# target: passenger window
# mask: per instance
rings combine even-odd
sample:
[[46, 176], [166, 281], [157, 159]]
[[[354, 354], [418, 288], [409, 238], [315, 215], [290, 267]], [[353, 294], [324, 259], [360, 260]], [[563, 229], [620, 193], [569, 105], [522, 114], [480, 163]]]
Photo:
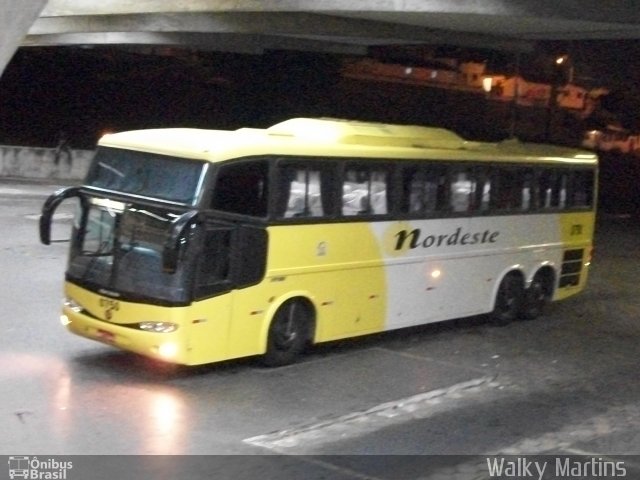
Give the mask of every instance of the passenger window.
[[450, 189], [450, 210], [455, 213], [482, 212], [487, 212], [490, 208], [490, 200], [492, 192], [492, 180], [486, 169], [482, 167], [471, 167], [464, 170], [456, 170], [451, 174]]
[[564, 171], [549, 170], [541, 171], [538, 180], [538, 207], [541, 209], [561, 209], [566, 208], [568, 177], [568, 172]]
[[535, 177], [533, 170], [528, 169], [523, 172], [520, 185], [521, 187], [520, 191], [521, 197], [521, 201], [520, 206], [523, 211], [531, 210], [533, 206], [532, 202], [533, 198], [534, 187]]
[[365, 215], [383, 215], [388, 213], [387, 194], [389, 176], [387, 170], [383, 169], [367, 167], [348, 167], [345, 171], [342, 189], [342, 213], [344, 216]]
[[518, 168], [498, 167], [495, 172], [494, 177], [494, 190], [492, 198], [492, 208], [497, 211], [528, 211], [531, 207], [532, 193], [534, 176], [533, 171], [528, 168]]
[[216, 179], [210, 208], [224, 211], [257, 217], [265, 217], [267, 213], [268, 201], [268, 163], [264, 161], [256, 161], [231, 164], [221, 166]]
[[473, 205], [472, 200], [475, 196], [476, 190], [476, 182], [475, 180], [469, 171], [457, 171], [452, 174], [450, 185], [450, 203], [451, 211], [458, 213], [469, 212]]
[[490, 210], [490, 203], [492, 191], [492, 185], [493, 181], [488, 171], [484, 168], [479, 168], [476, 172], [475, 176], [476, 178], [476, 183], [474, 203], [474, 209], [480, 212], [486, 212]]
[[332, 214], [331, 194], [334, 175], [332, 168], [328, 167], [293, 164], [281, 164], [278, 168], [278, 189], [275, 214], [276, 218], [320, 217]]
[[572, 173], [572, 177], [570, 193], [570, 197], [568, 203], [570, 207], [591, 207], [593, 203], [594, 189], [594, 172], [590, 170], [579, 170]]
[[406, 168], [403, 173], [403, 199], [401, 208], [402, 212], [412, 214], [431, 215], [446, 208], [446, 188], [447, 182], [446, 169], [440, 166], [422, 167], [417, 166]]

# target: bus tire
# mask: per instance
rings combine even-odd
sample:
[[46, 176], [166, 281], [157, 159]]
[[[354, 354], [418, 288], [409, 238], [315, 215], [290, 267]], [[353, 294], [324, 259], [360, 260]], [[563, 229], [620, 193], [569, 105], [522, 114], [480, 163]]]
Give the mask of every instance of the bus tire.
[[300, 300], [290, 299], [279, 307], [273, 318], [269, 329], [266, 352], [262, 359], [263, 364], [270, 367], [281, 366], [293, 363], [306, 347], [311, 338], [312, 314], [310, 305]]
[[546, 306], [551, 300], [553, 293], [553, 273], [549, 270], [540, 270], [535, 275], [529, 287], [526, 291], [522, 308], [521, 317], [526, 320], [532, 320], [542, 315]]
[[524, 295], [523, 281], [520, 275], [516, 273], [510, 273], [505, 276], [501, 282], [497, 292], [494, 304], [494, 308], [490, 315], [490, 320], [492, 324], [499, 326], [503, 326], [508, 324], [517, 318], [520, 313]]

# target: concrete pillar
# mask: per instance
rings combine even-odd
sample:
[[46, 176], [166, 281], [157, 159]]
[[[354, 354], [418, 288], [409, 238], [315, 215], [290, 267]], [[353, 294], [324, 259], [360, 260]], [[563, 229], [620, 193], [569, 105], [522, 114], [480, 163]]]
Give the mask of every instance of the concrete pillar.
[[48, 0], [0, 0], [0, 30], [2, 33], [2, 40], [0, 43], [0, 75], [1, 75], [33, 23], [39, 15]]

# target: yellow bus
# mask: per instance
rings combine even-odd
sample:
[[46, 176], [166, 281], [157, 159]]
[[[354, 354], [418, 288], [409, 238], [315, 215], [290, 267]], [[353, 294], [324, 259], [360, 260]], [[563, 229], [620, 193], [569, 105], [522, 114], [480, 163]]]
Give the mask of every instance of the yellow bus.
[[132, 352], [180, 364], [194, 365], [260, 354], [268, 366], [292, 363], [307, 345], [480, 314], [500, 324], [540, 315], [547, 302], [572, 296], [584, 289], [591, 255], [596, 200], [597, 156], [581, 150], [508, 141], [497, 143], [470, 142], [445, 129], [326, 119], [296, 118], [267, 128], [214, 131], [195, 129], [155, 129], [110, 134], [102, 138], [84, 185], [56, 191], [45, 203], [40, 220], [41, 242], [50, 244], [52, 215], [63, 199], [77, 198], [78, 207], [72, 230], [61, 321], [73, 333]]

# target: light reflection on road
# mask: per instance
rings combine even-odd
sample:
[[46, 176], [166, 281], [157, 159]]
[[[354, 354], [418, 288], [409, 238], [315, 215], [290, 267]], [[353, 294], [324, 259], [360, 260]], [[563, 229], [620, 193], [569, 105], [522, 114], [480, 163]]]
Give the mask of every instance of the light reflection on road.
[[[0, 365], [11, 367], [0, 369], [0, 394], [3, 398], [3, 407], [9, 410], [2, 417], [13, 417], [13, 426], [25, 435], [48, 438], [47, 443], [57, 445], [61, 453], [76, 450], [78, 443], [89, 441], [99, 442], [101, 431], [105, 435], [115, 427], [124, 434], [123, 443], [130, 446], [129, 454], [184, 454], [185, 432], [188, 428], [188, 409], [183, 395], [178, 389], [150, 383], [128, 382], [115, 383], [103, 380], [88, 381], [84, 378], [74, 378], [73, 370], [63, 361], [52, 356], [15, 352], [0, 353]], [[76, 376], [83, 376], [82, 372], [77, 372]]]

